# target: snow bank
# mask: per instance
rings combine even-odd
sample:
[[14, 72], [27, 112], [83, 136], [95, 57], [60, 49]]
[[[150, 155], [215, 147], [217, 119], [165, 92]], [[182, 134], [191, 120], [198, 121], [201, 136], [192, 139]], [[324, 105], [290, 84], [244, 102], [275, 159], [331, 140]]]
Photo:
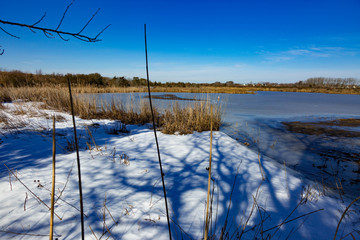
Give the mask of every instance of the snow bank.
[[[247, 222], [243, 239], [253, 239], [254, 235], [261, 236], [259, 232], [260, 228], [265, 231], [281, 223], [320, 209], [322, 210], [307, 216], [291, 221], [280, 228], [267, 231], [264, 235], [275, 234], [276, 238], [285, 239], [288, 235], [294, 239], [329, 239], [333, 238], [338, 221], [350, 200], [345, 199], [344, 203], [339, 199], [325, 195], [320, 186], [305, 180], [298, 174], [270, 159], [263, 157], [243, 146], [222, 132], [214, 132], [213, 141], [213, 161], [212, 176], [214, 184], [212, 231], [218, 238], [226, 219], [228, 223], [226, 229], [230, 237], [235, 232], [241, 232], [243, 224]], [[10, 175], [4, 164], [11, 168], [20, 180], [45, 203], [50, 206], [52, 149], [51, 138], [52, 115], [56, 114], [61, 121], [56, 123], [57, 141], [56, 170], [56, 192], [59, 197], [55, 205], [55, 212], [62, 220], [55, 217], [55, 234], [58, 239], [80, 239], [80, 220], [77, 179], [76, 154], [70, 151], [73, 143], [71, 117], [67, 114], [44, 110], [40, 110], [34, 105], [27, 103], [5, 104], [3, 112], [8, 117], [9, 123], [1, 123], [0, 165], [0, 239], [48, 239], [50, 212], [47, 207], [29, 192], [14, 176]], [[153, 132], [144, 126], [126, 126], [130, 132], [117, 135], [109, 134], [120, 125], [114, 121], [100, 120], [93, 121], [77, 119], [78, 130], [81, 149], [80, 154], [83, 185], [86, 239], [106, 238], [121, 239], [168, 239], [168, 234], [159, 166]], [[167, 135], [158, 133], [161, 154], [172, 221], [172, 231], [174, 239], [201, 239], [203, 235], [207, 185], [210, 132], [195, 133], [188, 135]], [[340, 235], [345, 235], [360, 227], [356, 223], [359, 219], [359, 206], [355, 206], [352, 213], [342, 222]], [[28, 115], [14, 115], [19, 106], [26, 111]], [[265, 180], [262, 180], [259, 164], [259, 157], [261, 161]], [[230, 214], [227, 213], [231, 196]], [[20, 118], [22, 124], [16, 125]], [[303, 204], [299, 205], [302, 196]]]

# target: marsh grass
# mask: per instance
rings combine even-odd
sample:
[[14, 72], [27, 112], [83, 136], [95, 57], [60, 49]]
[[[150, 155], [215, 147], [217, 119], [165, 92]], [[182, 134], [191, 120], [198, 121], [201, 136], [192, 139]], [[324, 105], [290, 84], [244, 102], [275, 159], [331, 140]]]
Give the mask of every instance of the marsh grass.
[[[176, 133], [183, 134], [189, 134], [195, 131], [200, 132], [210, 130], [211, 120], [211, 105], [210, 101], [200, 101], [189, 104], [185, 107], [181, 107], [179, 103], [175, 102], [171, 109], [166, 109], [163, 114], [161, 118], [160, 124], [162, 132], [168, 134], [172, 134]], [[221, 123], [221, 108], [219, 104], [214, 107], [212, 119], [213, 123], [213, 130], [215, 131], [219, 130]]]
[[9, 120], [7, 116], [7, 115], [2, 112], [0, 112], [0, 123], [4, 123], [5, 125], [8, 124]]
[[[77, 116], [84, 119], [108, 119], [121, 121], [124, 124], [146, 124], [152, 122], [152, 117], [148, 101], [145, 98], [138, 103], [131, 101], [127, 105], [123, 105], [120, 101], [114, 98], [110, 103], [98, 102], [94, 99], [89, 99], [75, 96], [73, 100], [74, 102], [74, 111]], [[154, 107], [155, 123], [163, 133], [170, 134], [178, 133], [183, 134], [188, 134], [196, 131], [200, 132], [210, 130], [210, 120], [211, 114], [210, 112], [211, 104], [209, 100], [193, 102], [185, 106], [181, 106], [176, 101], [170, 109], [160, 110]], [[3, 102], [8, 101], [16, 101], [21, 99], [22, 101], [41, 102], [45, 104], [40, 105], [46, 109], [50, 109], [70, 113], [71, 107], [67, 88], [58, 88], [44, 87], [38, 88], [23, 87], [19, 88], [2, 88], [0, 91], [0, 98]], [[213, 116], [213, 130], [219, 130], [221, 122], [221, 105], [215, 105]], [[26, 114], [27, 110], [21, 110], [22, 114]]]
[[[173, 87], [153, 86], [151, 88], [151, 92], [174, 92], [197, 93], [218, 93], [241, 94], [254, 94], [255, 92], [247, 88], [231, 87], [217, 87], [209, 86], [187, 87]], [[74, 93], [123, 93], [142, 92], [146, 92], [148, 91], [145, 86], [131, 87], [116, 87], [112, 86], [106, 87], [84, 86], [74, 88]]]
[[[320, 87], [294, 87], [280, 86], [276, 87], [256, 86], [202, 86], [197, 86], [178, 87], [170, 86], [172, 87], [160, 86], [152, 86], [151, 89], [152, 92], [174, 92], [197, 93], [217, 93], [240, 94], [254, 94], [258, 91], [265, 91], [288, 92], [301, 92], [316, 93], [339, 94], [360, 94], [360, 88], [342, 88]], [[147, 88], [143, 86], [121, 87], [110, 86], [104, 87], [97, 87], [88, 85], [90, 86], [81, 86], [74, 88], [74, 93], [121, 93], [142, 92], [146, 92]]]
[[[284, 215], [280, 223], [276, 221], [273, 221], [271, 212], [267, 212], [266, 207], [259, 205], [262, 195], [261, 182], [252, 198], [253, 202], [243, 213], [234, 213], [232, 210], [232, 198], [233, 190], [236, 184], [237, 173], [235, 176], [231, 192], [229, 198], [229, 203], [226, 212], [226, 217], [223, 223], [218, 221], [217, 209], [213, 216], [212, 208], [218, 208], [218, 199], [215, 203], [213, 200], [215, 189], [214, 184], [210, 199], [210, 209], [211, 209], [209, 217], [210, 225], [210, 230], [208, 235], [203, 237], [203, 239], [219, 240], [240, 239], [289, 239], [295, 232], [299, 230], [307, 218], [316, 213], [323, 211], [324, 209], [322, 208], [305, 213], [299, 216], [294, 216], [296, 210], [309, 203], [316, 203], [324, 194], [316, 189], [311, 185], [302, 188], [297, 205], [286, 214]], [[283, 226], [294, 221], [297, 221], [297, 227], [285, 232], [279, 231]], [[235, 222], [236, 214], [240, 220], [240, 223]], [[216, 230], [217, 223], [222, 230]]]

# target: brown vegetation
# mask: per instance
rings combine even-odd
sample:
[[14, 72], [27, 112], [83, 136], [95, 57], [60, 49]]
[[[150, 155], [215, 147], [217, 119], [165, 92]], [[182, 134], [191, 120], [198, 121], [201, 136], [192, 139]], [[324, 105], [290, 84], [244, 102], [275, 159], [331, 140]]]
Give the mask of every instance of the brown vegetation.
[[[167, 109], [162, 116], [160, 123], [163, 132], [165, 133], [172, 134], [178, 132], [181, 134], [186, 134], [191, 133], [194, 131], [200, 132], [205, 131], [210, 129], [211, 119], [211, 104], [207, 101], [202, 101], [200, 102], [196, 102], [191, 105], [189, 104], [186, 108], [181, 108], [179, 104], [177, 103], [174, 104], [171, 109]], [[212, 125], [213, 130], [219, 130], [221, 123], [221, 107], [217, 106], [213, 112], [213, 127]]]
[[[353, 78], [329, 78], [317, 77], [294, 83], [275, 83], [265, 82], [242, 84], [235, 83], [231, 81], [210, 83], [168, 82], [165, 83], [153, 81], [149, 81], [153, 92], [177, 92], [200, 93], [220, 93], [241, 94], [254, 93], [258, 91], [303, 92], [343, 94], [360, 94], [360, 81]], [[67, 86], [67, 79], [70, 79], [74, 86], [73, 93], [113, 93], [136, 92], [147, 92], [147, 82], [145, 78], [134, 77], [130, 78], [124, 77], [112, 77], [114, 78], [105, 77], [98, 73], [84, 74], [43, 74], [40, 70], [35, 74], [18, 71], [0, 71], [0, 87], [54, 87], [58, 88]]]
[[356, 127], [360, 126], [360, 119], [355, 119], [351, 118], [349, 119], [338, 119], [329, 121], [311, 122], [301, 122], [297, 121], [293, 122], [283, 122], [283, 123], [289, 131], [296, 133], [300, 133], [310, 135], [321, 135], [323, 134], [327, 136], [348, 137], [360, 137], [360, 132], [341, 129], [332, 128], [332, 126], [345, 126]]
[[[107, 119], [118, 120], [125, 124], [143, 124], [152, 122], [152, 117], [150, 109], [148, 100], [143, 100], [137, 105], [131, 103], [126, 106], [114, 99], [109, 103], [99, 102], [89, 99], [74, 97], [74, 108], [75, 114], [84, 119]], [[207, 101], [201, 101], [183, 108], [176, 104], [170, 109], [165, 110], [162, 112], [155, 108], [154, 111], [156, 123], [161, 130], [165, 133], [171, 134], [177, 132], [182, 134], [191, 133], [194, 131], [205, 131], [210, 129], [210, 103]], [[47, 87], [38, 88], [28, 87], [23, 87], [19, 88], [2, 88], [0, 91], [0, 98], [1, 102], [5, 101], [14, 101], [20, 99], [24, 101], [40, 102], [44, 103], [43, 107], [66, 112], [70, 112], [70, 102], [68, 90], [65, 88], [58, 88], [58, 89]], [[214, 130], [218, 130], [221, 122], [220, 106], [216, 106], [213, 117], [214, 121]]]

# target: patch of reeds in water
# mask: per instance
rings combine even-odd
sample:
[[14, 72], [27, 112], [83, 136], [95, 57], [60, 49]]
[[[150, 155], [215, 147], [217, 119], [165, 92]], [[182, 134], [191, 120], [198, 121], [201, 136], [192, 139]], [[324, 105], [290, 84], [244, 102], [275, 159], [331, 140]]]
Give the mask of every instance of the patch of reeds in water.
[[[84, 119], [107, 119], [118, 120], [126, 124], [143, 124], [152, 122], [152, 117], [148, 101], [144, 99], [138, 104], [131, 102], [125, 106], [114, 98], [110, 103], [100, 102], [100, 103], [93, 99], [74, 97], [74, 110], [76, 115]], [[200, 132], [210, 130], [210, 109], [211, 103], [208, 101], [198, 101], [181, 108], [179, 103], [174, 103], [170, 109], [160, 110], [154, 107], [155, 121], [159, 129], [164, 133], [171, 134], [175, 133], [186, 134], [196, 131]], [[43, 102], [43, 107], [70, 113], [70, 102], [68, 90], [65, 88], [55, 88], [45, 87], [39, 88], [23, 87], [21, 88], [2, 88], [0, 91], [0, 102], [7, 102], [21, 99], [22, 101]], [[213, 129], [218, 130], [221, 123], [221, 107], [215, 105], [213, 115]]]
[[[160, 125], [163, 133], [172, 134], [177, 132], [181, 134], [188, 134], [194, 131], [200, 132], [210, 130], [211, 116], [211, 105], [210, 101], [199, 101], [189, 104], [185, 107], [181, 107], [179, 103], [176, 102], [171, 109], [166, 109], [163, 114], [161, 118]], [[218, 105], [214, 107], [212, 119], [213, 123], [213, 130], [219, 130], [221, 123], [221, 107]]]

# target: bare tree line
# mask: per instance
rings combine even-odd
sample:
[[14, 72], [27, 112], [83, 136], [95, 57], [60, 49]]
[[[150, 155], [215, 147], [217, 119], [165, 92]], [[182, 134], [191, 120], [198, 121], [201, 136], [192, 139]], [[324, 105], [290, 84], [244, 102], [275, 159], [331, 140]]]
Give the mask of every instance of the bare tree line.
[[299, 85], [306, 85], [310, 87], [324, 87], [341, 88], [345, 88], [347, 87], [360, 85], [360, 81], [358, 79], [352, 78], [339, 78], [319, 77], [315, 77], [313, 78], [309, 78], [303, 82], [299, 82]]

